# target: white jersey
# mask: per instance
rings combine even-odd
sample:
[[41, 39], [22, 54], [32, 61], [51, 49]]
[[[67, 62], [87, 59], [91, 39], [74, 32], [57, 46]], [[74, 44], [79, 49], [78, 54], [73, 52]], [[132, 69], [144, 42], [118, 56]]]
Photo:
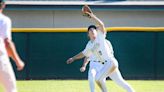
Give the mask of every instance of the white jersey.
[[0, 57], [4, 55], [8, 55], [7, 54], [5, 47], [4, 40], [6, 38], [11, 39], [11, 20], [6, 16], [2, 14], [0, 14]]
[[[111, 55], [112, 57], [114, 53], [113, 48], [109, 40], [106, 39], [106, 42], [110, 50], [111, 51], [109, 51]], [[99, 60], [95, 58], [94, 55], [91, 55], [89, 58], [90, 63], [91, 65], [93, 61], [97, 61]]]
[[114, 53], [112, 45], [110, 41], [106, 39], [106, 42], [108, 46], [109, 50], [109, 55], [110, 53], [112, 57]]
[[101, 31], [98, 30], [97, 34], [98, 32], [96, 39], [93, 41], [89, 41], [86, 46], [86, 47], [82, 52], [85, 56], [90, 57], [92, 55], [94, 55], [99, 61], [104, 62], [105, 62], [105, 61], [110, 59], [110, 57], [114, 57], [113, 56], [112, 52], [113, 54], [113, 48], [112, 51], [110, 47], [109, 49], [108, 43], [109, 44], [106, 40], [106, 38], [105, 40], [106, 36], [105, 32], [104, 35]]
[[95, 62], [99, 60], [97, 59], [96, 58], [94, 55], [91, 55], [88, 59], [90, 62], [90, 67], [95, 67], [97, 63], [98, 64], [99, 64], [103, 65], [101, 63]]

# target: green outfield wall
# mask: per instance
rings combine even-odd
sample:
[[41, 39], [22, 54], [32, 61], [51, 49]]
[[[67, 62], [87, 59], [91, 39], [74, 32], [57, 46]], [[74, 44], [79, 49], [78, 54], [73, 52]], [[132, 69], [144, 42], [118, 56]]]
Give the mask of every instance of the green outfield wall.
[[[51, 28], [53, 29], [47, 28], [14, 28], [13, 31], [13, 39], [17, 48], [18, 52], [23, 59], [25, 61], [26, 65], [25, 69], [21, 72], [17, 72], [14, 64], [14, 68], [18, 79], [87, 79], [87, 71], [83, 73], [80, 73], [79, 69], [82, 64], [82, 59], [70, 65], [68, 65], [65, 63], [68, 58], [76, 54], [84, 49], [88, 41], [85, 28], [66, 28], [62, 29], [58, 28], [59, 29]], [[120, 70], [125, 79], [164, 79], [164, 32], [164, 28], [152, 28], [148, 27], [148, 28], [135, 27], [128, 28], [130, 27], [118, 27], [114, 28], [107, 28], [108, 32], [107, 35], [107, 39], [111, 41], [114, 49], [114, 54], [118, 61]]]

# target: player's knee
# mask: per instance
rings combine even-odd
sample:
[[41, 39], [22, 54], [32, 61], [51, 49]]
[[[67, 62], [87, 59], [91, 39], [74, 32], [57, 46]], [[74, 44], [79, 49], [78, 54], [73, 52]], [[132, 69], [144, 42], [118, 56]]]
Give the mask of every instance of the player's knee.
[[104, 80], [100, 78], [96, 78], [95, 81], [96, 79], [96, 83], [101, 84], [105, 81]]

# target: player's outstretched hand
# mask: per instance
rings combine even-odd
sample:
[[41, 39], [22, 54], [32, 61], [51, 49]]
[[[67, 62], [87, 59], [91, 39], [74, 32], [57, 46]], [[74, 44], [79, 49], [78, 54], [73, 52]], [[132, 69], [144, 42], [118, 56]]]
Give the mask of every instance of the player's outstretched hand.
[[73, 58], [69, 58], [66, 62], [68, 64], [70, 64], [74, 61]]
[[80, 70], [80, 72], [84, 72], [86, 69], [86, 67], [81, 67]]
[[19, 61], [16, 65], [17, 65], [17, 70], [20, 71], [24, 69], [25, 63], [23, 61]]
[[90, 18], [92, 17], [93, 13], [91, 9], [88, 5], [84, 5], [82, 8], [83, 17], [84, 16]]

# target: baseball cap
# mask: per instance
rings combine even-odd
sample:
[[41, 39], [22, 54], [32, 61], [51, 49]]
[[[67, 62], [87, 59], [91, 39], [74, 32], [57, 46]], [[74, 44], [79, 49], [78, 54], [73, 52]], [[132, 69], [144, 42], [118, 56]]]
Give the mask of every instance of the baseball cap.
[[7, 1], [5, 0], [0, 0], [0, 3]]
[[88, 32], [91, 28], [97, 29], [98, 28], [94, 25], [90, 25], [88, 28]]

